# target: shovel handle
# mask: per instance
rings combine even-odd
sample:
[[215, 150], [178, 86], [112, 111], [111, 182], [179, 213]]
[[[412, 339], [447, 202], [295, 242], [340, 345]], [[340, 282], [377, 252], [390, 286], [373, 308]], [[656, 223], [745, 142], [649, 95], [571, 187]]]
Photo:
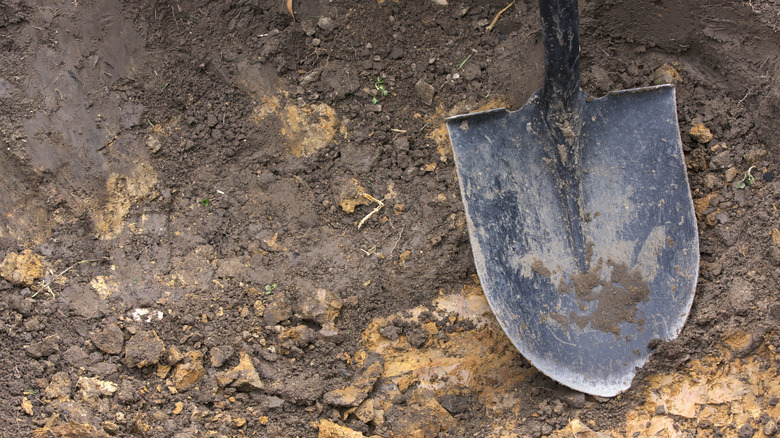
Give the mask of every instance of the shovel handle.
[[579, 67], [580, 55], [579, 25], [577, 0], [539, 0], [542, 25], [542, 34], [545, 58], [545, 80], [541, 97], [542, 110], [560, 127], [561, 122], [575, 129], [579, 118], [580, 92], [580, 71]]

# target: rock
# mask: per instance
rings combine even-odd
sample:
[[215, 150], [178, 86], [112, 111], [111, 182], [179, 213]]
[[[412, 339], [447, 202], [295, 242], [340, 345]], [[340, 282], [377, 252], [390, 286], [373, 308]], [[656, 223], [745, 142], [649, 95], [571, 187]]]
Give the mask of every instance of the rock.
[[[731, 168], [734, 165], [732, 156], [729, 151], [724, 151], [719, 153], [710, 159], [710, 167], [714, 170]], [[728, 173], [727, 178], [728, 180]]]
[[158, 363], [165, 350], [164, 344], [154, 331], [141, 331], [129, 339], [125, 346], [125, 361], [127, 366], [131, 368], [135, 367], [140, 368]]
[[302, 295], [298, 301], [298, 311], [301, 315], [303, 319], [316, 322], [322, 325], [334, 322], [340, 313], [343, 303], [339, 295], [326, 289], [316, 289], [315, 291]]
[[29, 289], [25, 288], [22, 292], [21, 296], [19, 295], [12, 295], [9, 299], [9, 305], [14, 311], [18, 312], [24, 316], [29, 316], [32, 312], [34, 308], [35, 304], [35, 300], [31, 298], [22, 298], [23, 295], [26, 295], [30, 293]]
[[66, 350], [63, 354], [63, 359], [70, 365], [78, 368], [82, 368], [88, 366], [91, 362], [89, 355], [80, 347], [75, 345]]
[[279, 296], [269, 303], [264, 311], [263, 316], [264, 321], [267, 326], [274, 326], [292, 317], [292, 309], [286, 298], [282, 296]]
[[366, 438], [364, 434], [344, 426], [341, 426], [328, 420], [321, 419], [318, 425], [319, 431], [318, 438]]
[[235, 367], [227, 372], [217, 373], [216, 378], [218, 384], [222, 387], [228, 386], [235, 387], [237, 390], [246, 392], [260, 390], [264, 390], [264, 385], [252, 362], [251, 358], [246, 352], [241, 352], [239, 364]]
[[382, 374], [384, 367], [382, 360], [377, 360], [372, 364], [355, 379], [350, 386], [344, 388], [331, 391], [324, 395], [324, 401], [330, 405], [344, 407], [354, 407], [358, 406], [365, 400], [375, 383]]
[[304, 87], [316, 82], [320, 79], [321, 71], [319, 70], [313, 70], [307, 74], [301, 79], [300, 84], [300, 85]]
[[94, 427], [87, 423], [80, 423], [74, 420], [66, 422], [62, 421], [57, 414], [55, 414], [47, 420], [44, 426], [32, 432], [32, 438], [39, 438], [60, 437], [75, 438], [84, 438], [103, 437], [107, 435], [99, 431]]
[[725, 183], [730, 183], [734, 181], [737, 176], [739, 172], [736, 168], [732, 167], [728, 169], [727, 169], [725, 173]]
[[316, 34], [316, 26], [313, 20], [303, 20], [300, 25], [301, 26], [301, 30], [307, 35], [305, 36], [311, 37]]
[[334, 191], [337, 201], [344, 212], [348, 214], [353, 214], [357, 206], [370, 204], [372, 202], [365, 196], [367, 193], [358, 180], [354, 178], [342, 178], [334, 186]]
[[36, 280], [43, 277], [44, 273], [43, 262], [41, 258], [28, 249], [19, 254], [14, 252], [8, 252], [0, 265], [0, 276], [15, 285], [26, 287], [33, 285]]
[[391, 324], [381, 328], [379, 331], [380, 334], [386, 338], [392, 341], [396, 341], [398, 339], [401, 332], [401, 329]]
[[221, 278], [234, 278], [239, 277], [245, 268], [245, 264], [240, 257], [231, 257], [233, 258], [222, 259], [217, 261], [217, 268], [215, 272], [216, 277]]
[[335, 28], [335, 24], [331, 18], [327, 17], [320, 17], [317, 22], [317, 27], [318, 27], [324, 31], [328, 32], [334, 29]]
[[681, 83], [682, 79], [679, 73], [672, 65], [666, 63], [654, 71], [653, 82], [656, 84], [670, 84]]
[[210, 350], [210, 358], [211, 364], [214, 368], [218, 368], [222, 366], [226, 360], [227, 360], [233, 355], [234, 351], [231, 346], [219, 346], [217, 347], [212, 347]]
[[743, 157], [746, 163], [751, 166], [757, 164], [762, 161], [766, 158], [768, 153], [767, 150], [763, 149], [754, 148], [745, 153]]
[[452, 415], [456, 415], [468, 411], [468, 399], [465, 397], [453, 394], [445, 394], [438, 399], [440, 405]]
[[88, 404], [94, 407], [97, 406], [100, 397], [111, 397], [118, 390], [119, 386], [113, 382], [101, 380], [96, 378], [81, 376], [76, 384], [79, 389], [79, 397]]
[[172, 366], [177, 364], [183, 360], [186, 356], [175, 346], [170, 346], [167, 350], [165, 356], [165, 363]]
[[431, 85], [427, 83], [424, 79], [420, 79], [415, 85], [415, 92], [418, 97], [421, 101], [427, 105], [432, 105], [435, 94], [435, 88]]
[[581, 409], [585, 407], [585, 394], [574, 390], [562, 389], [563, 390], [556, 391], [555, 395], [562, 401], [571, 407], [575, 409]]
[[61, 371], [54, 374], [49, 384], [44, 391], [44, 396], [49, 399], [67, 398], [70, 396], [71, 388], [71, 380], [69, 374]]
[[390, 60], [399, 60], [403, 58], [404, 56], [404, 52], [402, 48], [397, 46], [394, 46], [391, 50], [388, 56]]
[[112, 421], [108, 420], [101, 422], [101, 426], [106, 433], [113, 436], [117, 435], [120, 431], [121, 429], [119, 425]]
[[91, 334], [91, 340], [96, 347], [107, 354], [118, 355], [123, 351], [124, 345], [124, 333], [117, 325], [112, 323], [107, 326], [102, 330]]
[[284, 404], [284, 400], [278, 397], [274, 396], [269, 396], [268, 399], [268, 408], [270, 409], [274, 409], [282, 407]]
[[763, 433], [767, 436], [773, 436], [776, 434], [777, 430], [777, 423], [773, 420], [769, 420], [764, 424], [763, 429]]
[[694, 123], [690, 130], [690, 134], [693, 139], [699, 143], [705, 144], [712, 140], [713, 135], [707, 127], [702, 123]]
[[189, 389], [199, 382], [206, 374], [206, 370], [203, 366], [203, 355], [198, 351], [191, 351], [185, 355], [185, 360], [175, 366], [172, 376], [172, 380], [178, 391], [185, 391]]
[[32, 403], [26, 398], [28, 397], [23, 397], [21, 404], [21, 407], [24, 412], [29, 416], [33, 416], [34, 414]]
[[116, 397], [117, 401], [121, 403], [126, 405], [134, 403], [138, 398], [138, 393], [131, 380], [129, 378], [128, 380], [124, 380], [120, 383], [118, 393], [117, 391]]
[[59, 346], [60, 339], [58, 335], [50, 335], [39, 342], [35, 342], [25, 347], [26, 354], [34, 358], [47, 357], [60, 351]]
[[448, 6], [449, 4], [449, 0], [431, 0], [434, 4], [442, 6]]
[[738, 438], [751, 438], [755, 435], [755, 430], [749, 424], [745, 424], [739, 428], [737, 434]]
[[282, 346], [289, 349], [295, 346], [302, 348], [314, 341], [315, 337], [315, 332], [310, 328], [304, 325], [299, 325], [294, 327], [286, 329], [279, 335], [279, 341]]

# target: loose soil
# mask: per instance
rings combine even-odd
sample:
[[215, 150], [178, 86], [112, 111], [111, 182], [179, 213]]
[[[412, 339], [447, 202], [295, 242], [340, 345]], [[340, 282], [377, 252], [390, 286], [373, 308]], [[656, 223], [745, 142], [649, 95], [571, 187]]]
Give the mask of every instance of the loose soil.
[[476, 279], [452, 157], [443, 123], [445, 116], [504, 105], [517, 109], [541, 85], [543, 67], [537, 4], [519, 0], [485, 31], [506, 0], [294, 1], [295, 21], [282, 0], [177, 1], [155, 0], [7, 0], [0, 4], [0, 261], [0, 436], [406, 436], [637, 436], [642, 434], [760, 436], [775, 434], [778, 411], [780, 240], [780, 127], [780, 4], [776, 0], [685, 2], [604, 0], [581, 2], [583, 89], [592, 94], [659, 83], [676, 83], [680, 124], [701, 239], [700, 279], [690, 317], [679, 339], [659, 346], [628, 392], [609, 400], [576, 394], [540, 374], [515, 351], [492, 317]]

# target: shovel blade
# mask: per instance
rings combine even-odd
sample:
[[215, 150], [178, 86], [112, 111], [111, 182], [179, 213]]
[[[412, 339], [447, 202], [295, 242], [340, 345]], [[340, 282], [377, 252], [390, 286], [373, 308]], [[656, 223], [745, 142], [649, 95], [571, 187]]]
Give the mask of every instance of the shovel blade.
[[[653, 341], [674, 339], [682, 329], [693, 300], [699, 265], [698, 235], [677, 121], [674, 88], [669, 85], [617, 92], [584, 102], [582, 115], [583, 125], [579, 138], [581, 154], [577, 161], [579, 187], [572, 191], [571, 181], [562, 182], [554, 162], [562, 157], [539, 122], [540, 112], [532, 100], [518, 111], [496, 110], [449, 118], [447, 122], [463, 198], [474, 259], [483, 289], [498, 321], [519, 351], [540, 371], [572, 389], [608, 398], [628, 389], [637, 371], [649, 358]], [[573, 203], [560, 194], [567, 192], [578, 194]]]

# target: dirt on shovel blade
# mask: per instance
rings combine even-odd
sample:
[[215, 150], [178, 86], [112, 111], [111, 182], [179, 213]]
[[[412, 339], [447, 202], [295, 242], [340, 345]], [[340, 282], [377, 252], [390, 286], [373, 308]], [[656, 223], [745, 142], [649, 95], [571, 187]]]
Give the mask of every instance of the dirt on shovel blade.
[[0, 436], [292, 437], [583, 436], [684, 435], [773, 436], [780, 413], [778, 380], [780, 249], [780, 168], [779, 5], [772, 1], [587, 2], [581, 6], [583, 90], [597, 97], [613, 90], [674, 82], [683, 144], [700, 233], [700, 277], [690, 317], [678, 340], [659, 345], [628, 391], [616, 398], [601, 399], [570, 391], [537, 372], [514, 348], [498, 326], [478, 284], [444, 121], [447, 116], [509, 105], [517, 109], [541, 83], [543, 64], [536, 2], [515, 2], [486, 30], [509, 1], [293, 1], [294, 21], [284, 1], [183, 2], [86, 0], [56, 2], [13, 0], [0, 3], [0, 329]]

